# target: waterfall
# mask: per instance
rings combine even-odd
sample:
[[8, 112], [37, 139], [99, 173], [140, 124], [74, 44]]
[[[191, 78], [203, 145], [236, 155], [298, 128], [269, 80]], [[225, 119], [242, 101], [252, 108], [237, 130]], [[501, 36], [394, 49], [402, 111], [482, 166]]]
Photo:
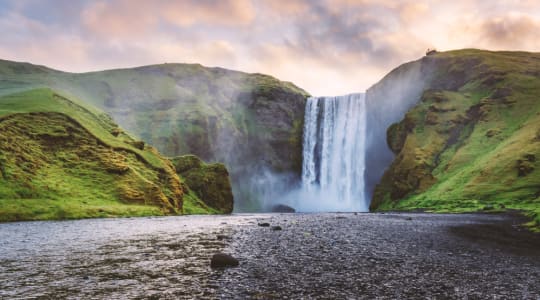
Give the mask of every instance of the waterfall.
[[346, 96], [330, 97], [309, 97], [306, 104], [303, 145], [302, 190], [301, 202], [297, 206], [304, 211], [368, 211], [369, 204], [365, 198], [365, 186], [364, 182], [365, 160], [366, 123], [365, 94], [351, 94]]

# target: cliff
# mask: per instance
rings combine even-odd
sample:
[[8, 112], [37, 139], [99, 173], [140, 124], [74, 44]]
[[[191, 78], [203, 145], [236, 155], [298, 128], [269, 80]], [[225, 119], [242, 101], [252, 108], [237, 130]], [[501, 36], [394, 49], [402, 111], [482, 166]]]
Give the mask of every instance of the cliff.
[[[464, 211], [518, 209], [528, 211], [535, 219], [538, 226], [540, 207], [540, 102], [540, 54], [520, 52], [495, 52], [467, 49], [456, 51], [437, 53], [400, 67], [367, 92], [369, 104], [383, 113], [385, 109], [395, 110], [392, 101], [398, 101], [399, 111], [404, 112], [401, 119], [390, 125], [391, 119], [386, 116], [386, 142], [394, 157], [372, 194], [371, 210], [404, 209], [425, 209], [435, 211], [459, 212]], [[397, 84], [404, 89], [394, 96], [387, 92]], [[414, 81], [402, 78], [399, 73], [414, 74]], [[371, 129], [372, 137], [382, 132]], [[368, 160], [374, 153], [368, 151]], [[382, 138], [378, 136], [379, 145]]]
[[134, 139], [112, 121], [109, 116], [71, 96], [46, 88], [40, 88], [0, 96], [0, 221], [85, 218], [94, 217], [157, 215], [171, 215], [182, 214], [184, 206], [196, 205], [198, 198], [188, 194], [190, 189], [176, 173], [173, 165], [154, 148], [141, 141]]
[[210, 68], [195, 64], [165, 64], [126, 69], [78, 74], [66, 73], [35, 65], [0, 60], [0, 94], [37, 87], [46, 86], [74, 95], [110, 114], [119, 125], [145, 142], [154, 146], [163, 154], [171, 157], [193, 153], [205, 161], [225, 163], [231, 175], [237, 207], [247, 210], [259, 210], [260, 197], [270, 185], [260, 174], [282, 174], [287, 178], [282, 182], [295, 185], [299, 178], [302, 160], [302, 136], [304, 109], [307, 93], [290, 83], [280, 81], [270, 76], [259, 74], [250, 74], [218, 68]]

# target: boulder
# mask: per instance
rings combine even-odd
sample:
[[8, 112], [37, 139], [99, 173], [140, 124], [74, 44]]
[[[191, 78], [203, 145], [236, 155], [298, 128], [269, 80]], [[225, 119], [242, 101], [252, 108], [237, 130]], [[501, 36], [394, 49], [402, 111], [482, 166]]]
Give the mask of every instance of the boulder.
[[225, 235], [217, 235], [217, 240], [224, 240], [229, 239], [229, 236]]
[[278, 205], [274, 205], [271, 209], [272, 212], [279, 213], [295, 213], [296, 211], [294, 208], [283, 204], [276, 204]]
[[214, 268], [235, 267], [239, 265], [239, 261], [231, 255], [223, 253], [217, 253], [212, 256], [211, 261], [211, 267]]

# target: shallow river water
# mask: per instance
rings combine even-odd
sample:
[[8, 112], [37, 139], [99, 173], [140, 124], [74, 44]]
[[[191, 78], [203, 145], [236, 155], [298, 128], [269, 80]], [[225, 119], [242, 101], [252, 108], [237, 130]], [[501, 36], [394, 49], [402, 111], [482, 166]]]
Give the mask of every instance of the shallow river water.
[[[508, 215], [487, 215], [377, 214], [327, 213], [323, 214], [272, 214], [104, 219], [50, 222], [25, 222], [0, 224], [0, 299], [7, 299], [286, 299], [338, 298], [342, 299], [451, 298], [540, 299], [540, 236], [526, 232], [516, 225], [522, 221]], [[240, 267], [226, 269], [210, 269], [210, 257], [217, 252], [228, 252], [240, 260]], [[258, 226], [259, 221], [282, 226], [281, 232]]]

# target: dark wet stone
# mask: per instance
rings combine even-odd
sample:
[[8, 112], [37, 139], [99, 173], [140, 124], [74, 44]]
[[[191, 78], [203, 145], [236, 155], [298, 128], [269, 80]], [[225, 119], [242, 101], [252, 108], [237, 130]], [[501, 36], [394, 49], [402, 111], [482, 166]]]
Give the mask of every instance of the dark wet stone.
[[272, 226], [271, 229], [275, 231], [279, 231], [283, 229], [282, 228], [281, 226]]
[[283, 204], [276, 204], [278, 205], [274, 205], [271, 210], [272, 212], [281, 213], [295, 213], [296, 211], [294, 208]]
[[239, 265], [239, 261], [231, 255], [223, 253], [217, 253], [212, 256], [211, 263], [211, 268], [230, 267], [235, 267]]
[[230, 238], [226, 235], [217, 235], [217, 240], [221, 240], [228, 239]]
[[270, 225], [270, 224], [266, 222], [261, 222], [263, 223], [258, 223], [258, 226], [263, 227], [269, 227]]
[[412, 220], [412, 217], [407, 217], [406, 220], [410, 220], [408, 221]]

